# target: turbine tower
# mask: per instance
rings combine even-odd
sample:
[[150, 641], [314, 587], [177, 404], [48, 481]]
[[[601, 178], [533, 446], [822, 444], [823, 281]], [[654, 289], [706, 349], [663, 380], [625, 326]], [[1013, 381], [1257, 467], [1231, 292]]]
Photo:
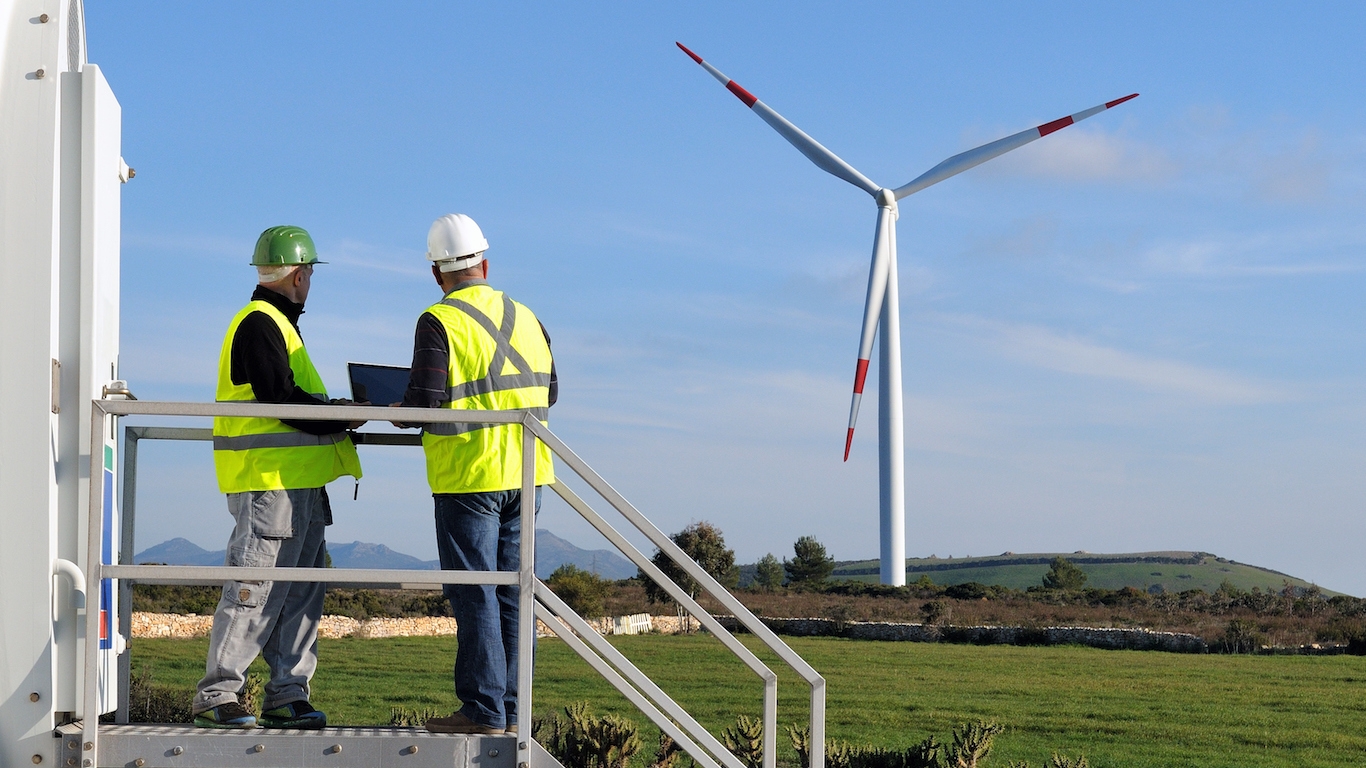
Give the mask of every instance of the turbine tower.
[[905, 584], [905, 551], [904, 434], [896, 241], [897, 201], [987, 161], [1138, 96], [1137, 92], [952, 156], [901, 187], [887, 188], [876, 184], [682, 44], [676, 44], [816, 166], [870, 194], [878, 206], [871, 263], [844, 456], [848, 459], [874, 340], [881, 323], [879, 372], [880, 582], [899, 586]]

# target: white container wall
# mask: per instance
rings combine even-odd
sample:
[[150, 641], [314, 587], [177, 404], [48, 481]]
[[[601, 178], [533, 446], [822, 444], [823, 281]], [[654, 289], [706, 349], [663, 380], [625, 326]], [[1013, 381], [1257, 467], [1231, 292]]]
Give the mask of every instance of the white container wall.
[[[77, 669], [82, 657], [85, 610], [99, 610], [103, 673], [100, 711], [112, 711], [117, 703], [115, 655], [120, 648], [113, 593], [92, 596], [82, 608], [84, 584], [72, 583], [85, 554], [90, 404], [118, 374], [120, 188], [127, 175], [120, 154], [120, 107], [97, 67], [86, 64], [83, 9], [79, 0], [0, 0], [0, 532], [0, 765], [11, 766], [55, 759], [52, 730], [61, 721], [82, 715]], [[107, 563], [117, 551], [117, 511], [110, 501], [104, 509], [106, 537], [102, 549]], [[104, 446], [106, 500], [114, 499], [115, 442], [108, 434]]]

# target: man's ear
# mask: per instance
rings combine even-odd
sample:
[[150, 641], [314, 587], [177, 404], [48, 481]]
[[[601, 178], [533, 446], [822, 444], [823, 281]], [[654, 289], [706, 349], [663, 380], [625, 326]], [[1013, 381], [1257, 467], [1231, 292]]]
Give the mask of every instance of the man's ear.
[[488, 260], [484, 259], [481, 263], [482, 271], [483, 278], [487, 279], [489, 264]]

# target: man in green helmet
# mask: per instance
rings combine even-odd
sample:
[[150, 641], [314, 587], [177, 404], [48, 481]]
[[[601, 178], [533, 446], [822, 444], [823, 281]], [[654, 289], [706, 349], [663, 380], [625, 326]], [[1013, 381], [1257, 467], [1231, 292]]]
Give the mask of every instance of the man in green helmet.
[[[325, 485], [342, 475], [362, 476], [358, 458], [347, 430], [361, 424], [338, 421], [221, 417], [214, 420], [214, 461], [220, 491], [224, 493], [236, 524], [227, 549], [226, 565], [262, 567], [323, 567], [325, 557], [324, 527], [333, 521]], [[258, 654], [264, 656], [272, 674], [265, 688], [260, 725], [283, 728], [323, 728], [327, 717], [310, 705], [310, 681], [316, 667], [316, 641], [325, 588], [321, 583], [226, 581], [214, 618], [204, 678], [198, 684], [192, 707], [197, 726], [220, 728], [253, 728], [258, 720], [238, 702], [247, 669]], [[347, 403], [330, 399], [305, 349], [298, 326], [318, 259], [311, 236], [299, 227], [281, 226], [268, 229], [258, 239], [252, 261], [260, 281], [249, 303], [230, 322], [220, 356], [216, 399], [220, 402], [256, 402], [319, 405]]]

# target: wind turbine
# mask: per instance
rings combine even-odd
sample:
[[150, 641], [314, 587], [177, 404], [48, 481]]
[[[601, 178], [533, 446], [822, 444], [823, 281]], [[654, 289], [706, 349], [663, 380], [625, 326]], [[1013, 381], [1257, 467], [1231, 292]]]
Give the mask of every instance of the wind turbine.
[[675, 44], [818, 167], [872, 195], [878, 207], [874, 242], [844, 456], [848, 459], [874, 339], [880, 321], [879, 430], [881, 560], [880, 575], [882, 584], [901, 585], [905, 584], [904, 521], [904, 439], [896, 244], [897, 201], [987, 161], [1138, 96], [1135, 93], [1029, 129], [952, 156], [901, 187], [887, 188], [876, 184], [682, 44]]

